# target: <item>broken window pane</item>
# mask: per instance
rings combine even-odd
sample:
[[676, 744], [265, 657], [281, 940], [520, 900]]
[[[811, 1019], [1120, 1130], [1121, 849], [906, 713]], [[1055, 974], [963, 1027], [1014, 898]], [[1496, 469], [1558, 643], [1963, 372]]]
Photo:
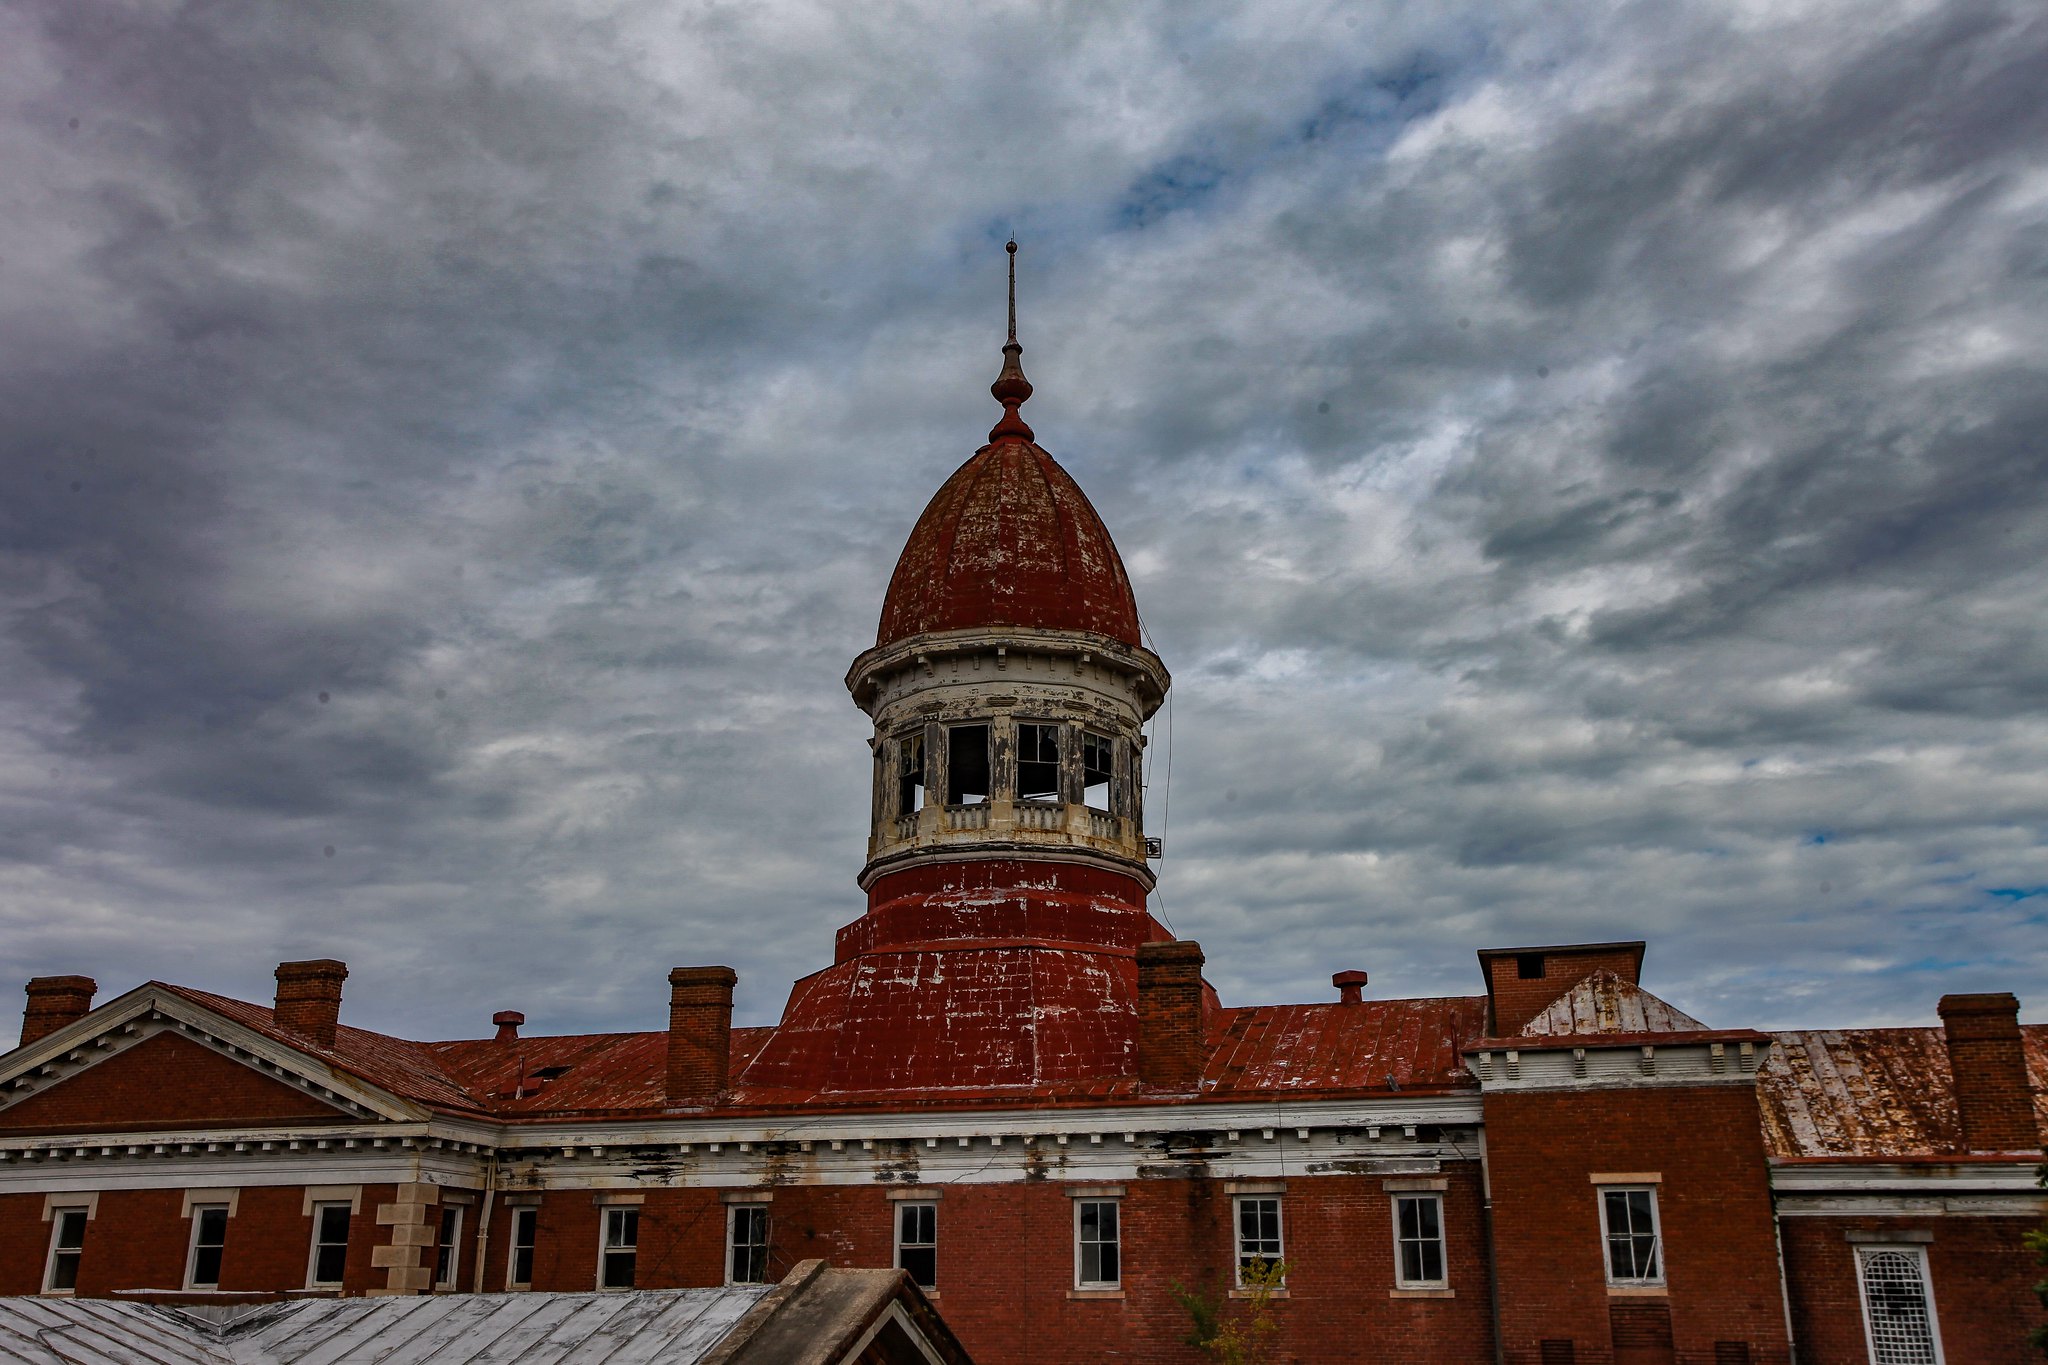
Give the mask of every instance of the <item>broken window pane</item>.
[[1059, 800], [1059, 725], [1043, 723], [1021, 723], [1018, 728], [1018, 797], [1022, 799]]
[[1084, 731], [1082, 737], [1082, 754], [1084, 773], [1084, 804], [1106, 811], [1110, 808], [1115, 742], [1111, 737]]
[[926, 799], [926, 770], [924, 740], [921, 733], [898, 739], [898, 789], [897, 812], [898, 816], [912, 814], [922, 809]]
[[947, 803], [955, 805], [982, 803], [989, 799], [990, 758], [989, 749], [989, 727], [984, 724], [951, 727], [948, 732], [947, 775]]

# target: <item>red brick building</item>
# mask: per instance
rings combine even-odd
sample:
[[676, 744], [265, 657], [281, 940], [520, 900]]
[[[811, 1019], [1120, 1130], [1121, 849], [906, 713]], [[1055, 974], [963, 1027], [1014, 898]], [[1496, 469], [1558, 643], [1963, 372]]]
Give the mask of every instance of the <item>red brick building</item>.
[[1178, 1284], [1241, 1310], [1240, 1266], [1284, 1260], [1276, 1360], [1560, 1363], [2021, 1362], [2036, 1310], [2022, 1232], [2037, 1224], [2048, 1028], [2019, 1025], [2012, 995], [1946, 997], [1942, 1027], [1771, 1034], [1699, 1023], [1641, 987], [1642, 942], [1481, 950], [1481, 995], [1368, 1000], [1363, 972], [1336, 973], [1337, 1001], [1225, 1008], [1202, 977], [1203, 954], [1152, 919], [1141, 782], [1142, 729], [1171, 682], [1141, 637], [1129, 580], [1101, 519], [1019, 415], [1029, 392], [1013, 330], [995, 392], [1004, 416], [918, 519], [889, 586], [875, 646], [853, 662], [846, 684], [875, 725], [866, 912], [838, 932], [833, 963], [795, 983], [776, 1027], [733, 1029], [730, 969], [676, 968], [666, 1032], [530, 1038], [508, 1011], [491, 1038], [419, 1043], [341, 1024], [343, 964], [284, 963], [271, 1006], [150, 982], [95, 1007], [89, 979], [32, 981], [20, 1048], [0, 1059], [0, 1294], [219, 1298], [705, 1286], [777, 1278], [799, 1260], [910, 1269], [977, 1361], [1193, 1361]]

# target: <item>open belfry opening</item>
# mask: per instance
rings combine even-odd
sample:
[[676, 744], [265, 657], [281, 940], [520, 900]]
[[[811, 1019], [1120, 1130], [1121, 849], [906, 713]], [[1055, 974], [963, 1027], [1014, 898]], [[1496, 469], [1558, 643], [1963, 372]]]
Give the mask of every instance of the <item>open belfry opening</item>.
[[[550, 1033], [544, 1001], [478, 1002], [479, 1037], [424, 1042], [387, 1035], [342, 996], [349, 968], [329, 957], [280, 963], [269, 1004], [150, 981], [103, 1000], [89, 977], [30, 980], [19, 1047], [0, 1060], [0, 1295], [223, 1305], [241, 1300], [764, 1286], [820, 1263], [903, 1272], [893, 1312], [943, 1316], [964, 1361], [1196, 1361], [1184, 1291], [1216, 1314], [1266, 1313], [1274, 1361], [1582, 1362], [2019, 1361], [2033, 1272], [2019, 1240], [2036, 1222], [2048, 1037], [2002, 992], [1945, 996], [1938, 1026], [1769, 1031], [1696, 1016], [1650, 990], [1643, 940], [1482, 948], [1468, 994], [1404, 998], [1389, 964], [1352, 943], [1319, 1000], [1225, 1005], [1206, 974], [1220, 965], [1156, 915], [1156, 843], [1147, 835], [1146, 730], [1172, 687], [1105, 521], [1029, 425], [1011, 243], [1011, 298], [991, 430], [916, 516], [885, 592], [875, 637], [843, 679], [867, 729], [869, 829], [856, 883], [866, 899], [769, 1025], [735, 1024], [732, 967], [644, 963], [643, 1028], [599, 1035]], [[1273, 929], [1275, 955], [1306, 952]]]

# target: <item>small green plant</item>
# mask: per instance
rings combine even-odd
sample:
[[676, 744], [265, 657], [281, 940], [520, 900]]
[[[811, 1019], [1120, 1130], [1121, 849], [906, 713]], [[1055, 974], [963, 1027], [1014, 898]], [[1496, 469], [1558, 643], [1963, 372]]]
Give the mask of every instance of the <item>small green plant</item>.
[[1285, 1288], [1286, 1262], [1255, 1260], [1241, 1268], [1237, 1310], [1230, 1311], [1228, 1296], [1220, 1290], [1198, 1291], [1176, 1283], [1170, 1288], [1174, 1298], [1190, 1316], [1190, 1329], [1184, 1340], [1221, 1365], [1263, 1365], [1270, 1360], [1269, 1349], [1280, 1328], [1272, 1305]]

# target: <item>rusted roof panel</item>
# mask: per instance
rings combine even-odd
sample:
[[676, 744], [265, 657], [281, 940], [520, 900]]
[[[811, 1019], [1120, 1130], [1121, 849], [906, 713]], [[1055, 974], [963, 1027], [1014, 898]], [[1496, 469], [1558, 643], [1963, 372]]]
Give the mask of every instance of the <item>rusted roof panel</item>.
[[1136, 646], [1141, 643], [1134, 597], [1120, 556], [1098, 514], [1073, 479], [1046, 451], [1024, 440], [1002, 439], [980, 450], [949, 477], [922, 512], [899, 558], [884, 603], [877, 638], [878, 646], [930, 632], [998, 625], [1088, 631]]
[[1319, 1091], [1344, 1092], [1463, 1088], [1473, 1085], [1461, 1059], [1461, 1048], [1484, 1033], [1485, 997], [1450, 997], [1334, 1004], [1258, 1006], [1219, 1010], [1212, 1017], [1209, 1039], [1211, 1055], [1204, 1073], [1203, 1088], [1219, 1096]]
[[1604, 970], [1585, 977], [1522, 1028], [1523, 1035], [1560, 1037], [1605, 1034], [1695, 1033], [1708, 1031], [1706, 1026], [1637, 985]]
[[[1962, 1148], [1951, 1069], [1941, 1028], [1780, 1031], [1758, 1075], [1767, 1149], [1776, 1158], [1920, 1157], [1955, 1154]], [[2048, 1026], [2026, 1025], [2021, 1029], [2037, 1113], [2048, 1124]]]
[[444, 1069], [427, 1045], [347, 1026], [338, 1027], [334, 1049], [322, 1049], [304, 1037], [276, 1026], [272, 1008], [167, 983], [150, 983], [222, 1015], [276, 1041], [311, 1055], [396, 1095], [438, 1109], [470, 1113], [488, 1112], [489, 1104]]

